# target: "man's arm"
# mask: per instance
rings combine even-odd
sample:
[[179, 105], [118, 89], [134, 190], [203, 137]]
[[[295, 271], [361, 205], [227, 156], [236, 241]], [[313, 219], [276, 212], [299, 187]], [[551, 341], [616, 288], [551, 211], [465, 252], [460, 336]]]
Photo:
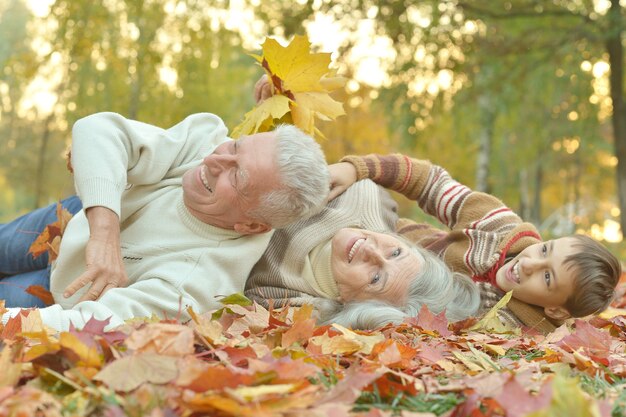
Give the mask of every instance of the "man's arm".
[[104, 207], [97, 206], [86, 209], [86, 216], [89, 223], [90, 235], [85, 254], [87, 270], [67, 287], [63, 297], [68, 298], [81, 288], [91, 282], [93, 283], [89, 289], [79, 301], [95, 300], [108, 289], [126, 286], [128, 279], [123, 262], [120, 244], [120, 226], [118, 216], [111, 210]]
[[121, 197], [128, 184], [149, 184], [158, 182], [167, 176], [170, 171], [210, 153], [216, 145], [226, 140], [226, 129], [219, 117], [209, 114], [194, 114], [168, 130], [125, 118], [116, 113], [98, 113], [77, 121], [73, 128], [72, 157], [76, 189], [86, 211], [90, 229], [90, 234], [85, 253], [87, 270], [69, 285], [64, 294], [67, 298], [87, 284], [94, 283], [80, 300], [94, 300], [110, 288], [125, 285], [128, 280], [122, 261], [120, 246], [120, 219], [132, 213], [121, 213]]

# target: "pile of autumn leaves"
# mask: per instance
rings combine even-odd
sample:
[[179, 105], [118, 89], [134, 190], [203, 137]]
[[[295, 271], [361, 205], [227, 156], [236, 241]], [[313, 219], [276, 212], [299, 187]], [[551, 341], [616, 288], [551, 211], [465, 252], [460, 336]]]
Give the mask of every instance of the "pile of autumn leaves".
[[[246, 300], [231, 296], [221, 310], [199, 316], [184, 324], [176, 320], [138, 320], [110, 332], [103, 331], [107, 323], [92, 319], [83, 329], [57, 333], [43, 326], [36, 309], [10, 320], [0, 331], [0, 416], [67, 416], [71, 415], [140, 416], [316, 416], [393, 415], [379, 406], [362, 404], [365, 395], [372, 392], [392, 410], [399, 396], [427, 398], [452, 393], [456, 399], [442, 414], [453, 416], [607, 416], [624, 409], [621, 381], [626, 377], [626, 317], [619, 315], [609, 319], [577, 320], [572, 327], [563, 326], [547, 337], [527, 332], [522, 335], [489, 333], [476, 327], [476, 319], [449, 325], [444, 315], [434, 315], [425, 309], [412, 321], [370, 332], [356, 332], [337, 325], [316, 327], [311, 306], [269, 311], [258, 305], [246, 305]], [[582, 389], [581, 377], [603, 379], [611, 389], [602, 392], [603, 398], [594, 398]], [[404, 416], [431, 416], [418, 410], [399, 412]]]

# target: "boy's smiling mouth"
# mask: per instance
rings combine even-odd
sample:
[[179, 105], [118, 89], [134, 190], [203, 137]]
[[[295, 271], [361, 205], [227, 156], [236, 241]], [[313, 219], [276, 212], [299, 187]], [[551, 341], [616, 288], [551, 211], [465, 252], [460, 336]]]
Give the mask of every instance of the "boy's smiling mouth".
[[520, 285], [520, 278], [519, 274], [520, 262], [518, 259], [513, 266], [508, 270], [507, 277], [508, 279], [516, 284]]

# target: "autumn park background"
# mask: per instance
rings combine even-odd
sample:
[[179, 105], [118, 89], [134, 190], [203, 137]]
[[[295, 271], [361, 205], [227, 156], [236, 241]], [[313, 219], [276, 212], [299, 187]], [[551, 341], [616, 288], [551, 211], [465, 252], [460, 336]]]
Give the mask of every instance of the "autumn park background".
[[[72, 182], [62, 155], [70, 139], [71, 125], [79, 118], [98, 111], [112, 111], [166, 128], [193, 112], [208, 111], [220, 115], [232, 129], [253, 106], [252, 87], [263, 71], [248, 54], [257, 53], [264, 38], [270, 36], [286, 43], [294, 34], [308, 34], [315, 51], [332, 52], [333, 67], [350, 81], [334, 97], [343, 102], [347, 115], [319, 126], [327, 139], [321, 141], [331, 163], [347, 153], [404, 152], [434, 160], [473, 188], [492, 192], [538, 226], [546, 237], [581, 231], [606, 242], [617, 254], [626, 255], [620, 229], [626, 218], [626, 164], [618, 164], [620, 152], [626, 156], [626, 109], [624, 105], [622, 33], [624, 29], [623, 8], [617, 0], [403, 1], [361, 0], [325, 1], [177, 1], [169, 0], [101, 1], [3, 0], [0, 6], [0, 220], [4, 220], [72, 193]], [[420, 216], [409, 203], [402, 206], [405, 215]]]
[[[93, 112], [108, 111], [167, 128], [193, 112], [216, 112], [232, 131], [254, 107], [253, 86], [264, 71], [254, 58], [269, 37], [285, 45], [306, 34], [313, 52], [332, 53], [332, 69], [347, 82], [331, 96], [342, 103], [346, 114], [333, 121], [315, 123], [329, 163], [347, 154], [402, 152], [432, 160], [473, 188], [495, 194], [539, 228], [544, 238], [579, 232], [589, 234], [626, 261], [626, 131], [624, 55], [625, 7], [619, 0], [229, 0], [0, 0], [0, 223], [74, 193], [65, 157], [74, 121]], [[626, 414], [626, 320], [623, 297], [599, 317], [572, 320], [546, 336], [532, 329], [509, 328], [498, 321], [495, 312], [453, 324], [423, 308], [417, 317], [365, 333], [335, 325], [316, 326], [311, 305], [267, 310], [235, 294], [221, 301], [227, 306], [214, 312], [190, 312], [192, 320], [183, 324], [176, 318], [135, 318], [111, 332], [105, 332], [106, 321], [91, 320], [84, 328], [58, 333], [44, 327], [36, 309], [0, 324], [0, 416], [201, 416], [465, 417], [618, 417]], [[402, 214], [427, 221], [414, 205], [399, 198]]]

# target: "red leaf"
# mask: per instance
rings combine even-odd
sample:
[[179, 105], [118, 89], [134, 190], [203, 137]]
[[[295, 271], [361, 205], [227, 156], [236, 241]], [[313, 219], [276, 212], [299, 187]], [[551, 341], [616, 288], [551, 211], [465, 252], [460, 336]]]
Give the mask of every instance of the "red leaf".
[[38, 298], [43, 301], [46, 306], [54, 305], [54, 299], [50, 291], [49, 291], [40, 285], [31, 285], [25, 289], [25, 292], [34, 296]]
[[420, 327], [425, 330], [436, 331], [442, 336], [445, 337], [449, 336], [452, 334], [448, 329], [448, 321], [445, 315], [445, 311], [435, 315], [431, 312], [426, 305], [422, 305], [417, 320], [416, 325]]
[[17, 316], [10, 318], [7, 322], [0, 336], [0, 338], [4, 339], [13, 340], [16, 334], [17, 333], [21, 332], [21, 317], [22, 313], [20, 312]]
[[71, 322], [69, 331], [76, 336], [85, 344], [90, 347], [96, 346], [95, 338], [100, 337], [105, 340], [110, 344], [125, 340], [127, 336], [125, 333], [117, 331], [104, 331], [105, 327], [109, 324], [110, 318], [103, 320], [99, 320], [92, 316], [81, 330], [77, 330]]
[[544, 386], [545, 388], [540, 391], [539, 395], [531, 395], [518, 383], [513, 375], [504, 385], [500, 394], [494, 398], [501, 405], [503, 409], [507, 410], [507, 417], [521, 417], [533, 412], [547, 407], [552, 397], [552, 391], [551, 386]]
[[596, 329], [586, 321], [578, 319], [575, 323], [576, 329], [572, 334], [565, 337], [560, 341], [556, 343], [558, 346], [575, 351], [582, 347], [587, 353], [592, 353], [596, 356], [606, 358], [610, 352], [609, 349], [612, 343], [612, 339], [608, 332]]

